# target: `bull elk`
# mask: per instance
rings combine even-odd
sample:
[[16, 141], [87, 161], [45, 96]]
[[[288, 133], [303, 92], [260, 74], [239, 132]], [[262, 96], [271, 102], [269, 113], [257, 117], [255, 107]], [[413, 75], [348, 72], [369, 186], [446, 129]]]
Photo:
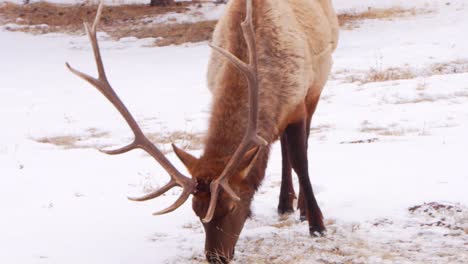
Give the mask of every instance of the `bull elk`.
[[308, 173], [307, 143], [312, 117], [331, 69], [333, 52], [337, 46], [338, 34], [338, 22], [330, 0], [230, 0], [215, 29], [211, 46], [214, 50], [211, 56], [208, 69], [208, 85], [213, 95], [212, 109], [203, 155], [197, 158], [173, 145], [174, 152], [187, 168], [191, 178], [181, 174], [161, 152], [144, 134], [133, 117], [111, 87], [107, 79], [95, 34], [103, 8], [103, 1], [99, 6], [93, 26], [85, 24], [93, 49], [99, 75], [97, 79], [79, 71], [66, 64], [70, 71], [87, 81], [101, 92], [116, 108], [128, 123], [135, 136], [133, 143], [120, 149], [104, 152], [108, 154], [121, 154], [138, 148], [147, 152], [167, 171], [171, 178], [167, 184], [158, 190], [139, 198], [129, 198], [136, 201], [145, 201], [158, 197], [174, 187], [182, 187], [182, 193], [172, 206], [154, 214], [158, 215], [171, 212], [179, 207], [192, 195], [192, 205], [195, 213], [201, 220], [206, 233], [205, 250], [207, 260], [212, 263], [228, 263], [233, 257], [236, 243], [246, 220], [251, 214], [250, 206], [254, 195], [264, 177], [271, 144], [280, 138], [282, 151], [282, 180], [278, 208], [280, 214], [293, 212], [293, 202], [296, 197], [292, 182], [292, 168], [297, 173], [300, 187], [298, 202], [301, 220], [308, 220], [310, 235], [321, 234], [325, 229], [322, 214], [314, 195]]

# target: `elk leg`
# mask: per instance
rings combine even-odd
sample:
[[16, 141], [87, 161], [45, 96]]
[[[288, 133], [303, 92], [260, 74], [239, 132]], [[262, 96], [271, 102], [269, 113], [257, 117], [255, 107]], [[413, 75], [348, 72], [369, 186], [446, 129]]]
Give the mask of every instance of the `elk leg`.
[[292, 180], [292, 171], [291, 164], [289, 159], [287, 138], [285, 132], [281, 137], [282, 162], [282, 177], [278, 208], [278, 213], [281, 214], [292, 213], [294, 210], [293, 206], [293, 202], [295, 198], [295, 193]]
[[303, 203], [306, 210], [306, 216], [309, 223], [309, 230], [311, 235], [313, 235], [317, 232], [322, 233], [325, 229], [323, 222], [323, 216], [315, 198], [309, 176], [308, 170], [307, 147], [307, 133], [306, 129], [307, 125], [307, 121], [305, 119], [297, 123], [291, 124], [286, 128], [285, 132], [287, 139], [290, 160], [292, 167], [298, 176], [301, 188], [301, 192], [303, 196]]
[[[320, 96], [320, 94], [317, 96], [315, 96], [308, 100], [306, 100], [310, 103], [307, 105], [307, 112], [308, 112], [306, 128], [306, 150], [308, 150], [308, 140], [310, 133], [311, 123], [313, 114], [314, 114], [318, 104]], [[303, 221], [307, 220], [306, 211], [306, 207], [304, 199], [304, 196], [301, 188], [299, 192], [299, 195], [297, 208], [299, 209], [300, 213], [300, 220]]]

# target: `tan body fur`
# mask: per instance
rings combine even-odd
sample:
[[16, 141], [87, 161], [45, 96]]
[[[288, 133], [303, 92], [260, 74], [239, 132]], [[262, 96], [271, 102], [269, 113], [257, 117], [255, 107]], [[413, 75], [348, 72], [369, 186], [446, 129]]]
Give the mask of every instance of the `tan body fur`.
[[[270, 143], [277, 140], [287, 125], [307, 116], [309, 116], [328, 78], [332, 63], [332, 53], [337, 46], [338, 34], [338, 21], [329, 0], [256, 0], [254, 4], [254, 26], [256, 34], [258, 59], [259, 84], [259, 134]], [[245, 130], [248, 107], [247, 85], [242, 74], [218, 53], [212, 52], [208, 70], [208, 85], [214, 96], [214, 101], [205, 153], [226, 156], [233, 151], [242, 137]], [[245, 0], [235, 0], [229, 2], [224, 15], [220, 20], [213, 35], [213, 44], [224, 48], [245, 61], [247, 56], [245, 43], [239, 23], [245, 18]], [[223, 150], [219, 149], [218, 142], [223, 142]]]

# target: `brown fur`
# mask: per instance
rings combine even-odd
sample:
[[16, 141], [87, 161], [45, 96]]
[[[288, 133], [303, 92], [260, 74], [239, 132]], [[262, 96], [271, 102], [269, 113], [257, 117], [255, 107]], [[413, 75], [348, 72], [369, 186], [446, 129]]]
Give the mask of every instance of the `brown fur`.
[[[277, 140], [289, 124], [310, 119], [319, 97], [328, 77], [332, 63], [331, 55], [337, 46], [338, 34], [338, 22], [334, 11], [329, 0], [253, 0], [253, 16], [257, 45], [259, 89], [259, 134], [270, 144]], [[193, 197], [193, 207], [198, 216], [203, 218], [209, 202], [209, 183], [220, 175], [229, 159], [240, 143], [246, 130], [248, 113], [248, 93], [247, 83], [243, 75], [223, 57], [213, 51], [208, 70], [208, 85], [213, 94], [213, 103], [204, 153], [194, 164], [188, 166], [189, 170], [198, 183], [200, 192]], [[234, 202], [225, 193], [221, 192], [213, 221], [205, 225], [207, 258], [211, 262], [217, 262], [213, 255], [224, 257], [226, 261], [232, 258], [235, 244], [245, 221], [250, 213], [250, 204], [256, 190], [263, 180], [268, 159], [269, 147], [261, 150], [260, 156], [247, 177], [240, 176], [250, 161], [248, 156], [229, 183], [242, 200], [238, 203]], [[228, 4], [224, 15], [219, 21], [213, 34], [213, 44], [222, 47], [244, 61], [247, 61], [247, 48], [240, 25], [245, 17], [246, 4], [244, 0], [231, 0]], [[236, 238], [225, 234], [230, 226], [236, 226], [229, 230]], [[213, 226], [224, 231], [220, 232], [213, 230]]]

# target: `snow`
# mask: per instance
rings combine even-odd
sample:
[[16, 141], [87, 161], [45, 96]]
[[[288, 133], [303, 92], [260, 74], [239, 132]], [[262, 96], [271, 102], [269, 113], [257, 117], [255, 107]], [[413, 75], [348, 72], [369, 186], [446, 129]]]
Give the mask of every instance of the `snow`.
[[[337, 10], [366, 10], [368, 6], [378, 7], [399, 6], [429, 9], [433, 12], [387, 21], [364, 21], [357, 29], [343, 30], [335, 59], [333, 77], [328, 84], [314, 119], [309, 152], [311, 179], [327, 223], [328, 235], [322, 238], [308, 237], [306, 223], [299, 222], [297, 214], [278, 218], [276, 210], [281, 174], [280, 146], [274, 146], [264, 182], [253, 204], [254, 217], [247, 222], [237, 246], [236, 263], [464, 263], [468, 257], [468, 209], [466, 151], [468, 144], [468, 77], [467, 68], [468, 38], [461, 33], [468, 23], [466, 1], [335, 1]], [[96, 72], [88, 41], [85, 37], [51, 34], [35, 36], [3, 30], [0, 34], [0, 119], [4, 124], [0, 136], [0, 209], [0, 263], [199, 263], [204, 261], [203, 251], [204, 237], [202, 226], [192, 211], [190, 201], [169, 215], [154, 217], [150, 215], [177, 199], [178, 191], [172, 191], [154, 201], [142, 203], [129, 202], [126, 198], [163, 185], [168, 179], [165, 172], [147, 156], [138, 151], [118, 156], [106, 156], [94, 148], [116, 146], [131, 141], [131, 133], [117, 113], [94, 88], [69, 73], [64, 66], [65, 61], [86, 72]], [[168, 134], [177, 131], [197, 133], [206, 131], [211, 97], [205, 85], [205, 71], [210, 50], [205, 43], [155, 48], [147, 46], [150, 41], [127, 38], [114, 42], [104, 33], [99, 33], [104, 60], [111, 83], [147, 133]], [[384, 70], [390, 67], [408, 67], [417, 74], [413, 79], [370, 83], [349, 82], [347, 76], [367, 74], [371, 69]], [[57, 136], [84, 137], [77, 144], [78, 148], [67, 148], [36, 142], [41, 138], [51, 138]], [[432, 65], [441, 63], [457, 66], [458, 71], [439, 74], [431, 70]], [[437, 205], [427, 204], [412, 211], [407, 208], [431, 202], [447, 205], [439, 210]], [[184, 170], [173, 154], [169, 153], [168, 158]], [[219, 15], [217, 10], [205, 12], [214, 17]]]
[[452, 3], [457, 2], [465, 2], [462, 0], [449, 1], [429, 0], [414, 0], [410, 1], [400, 0], [362, 0], [358, 1], [340, 0], [332, 0], [333, 5], [338, 13], [349, 11], [361, 12], [366, 11], [370, 8], [390, 8], [394, 7], [411, 8], [423, 9], [426, 8], [434, 7], [438, 8], [444, 6], [447, 2]]

